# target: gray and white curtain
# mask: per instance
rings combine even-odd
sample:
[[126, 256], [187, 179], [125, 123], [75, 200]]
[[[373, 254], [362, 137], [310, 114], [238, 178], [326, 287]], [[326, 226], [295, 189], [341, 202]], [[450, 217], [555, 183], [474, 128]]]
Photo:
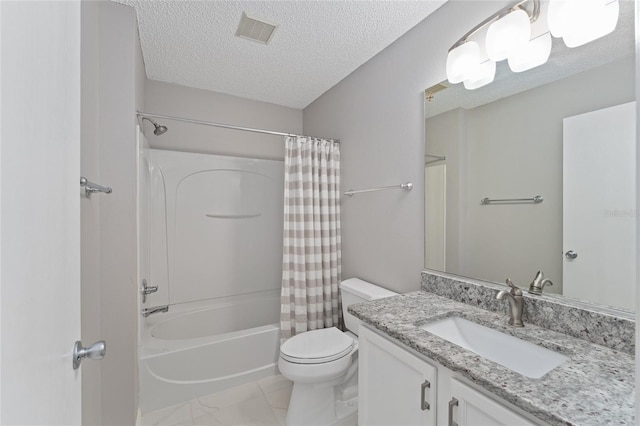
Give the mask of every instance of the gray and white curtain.
[[305, 331], [335, 326], [341, 327], [341, 308], [339, 300], [339, 284], [341, 277], [340, 186], [340, 160], [339, 143], [323, 139], [300, 136], [287, 136], [285, 140], [286, 146], [285, 161], [283, 274], [281, 296], [281, 336], [283, 340]]

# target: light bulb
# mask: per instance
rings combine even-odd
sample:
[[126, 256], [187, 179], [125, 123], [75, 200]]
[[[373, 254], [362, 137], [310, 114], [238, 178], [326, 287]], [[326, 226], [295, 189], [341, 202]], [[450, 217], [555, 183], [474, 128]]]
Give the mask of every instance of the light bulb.
[[615, 1], [607, 5], [601, 0], [596, 1], [590, 0], [581, 9], [582, 13], [576, 14], [563, 38], [566, 45], [571, 48], [580, 46], [602, 37], [614, 31], [617, 25], [619, 14], [619, 1]]
[[549, 32], [547, 32], [532, 40], [523, 48], [508, 58], [508, 62], [510, 69], [514, 72], [522, 72], [546, 63], [550, 55], [552, 44], [551, 36]]
[[572, 8], [577, 8], [580, 6], [577, 0], [550, 0], [548, 5], [547, 20], [549, 29], [553, 37], [559, 38], [564, 36], [567, 27], [567, 22], [570, 18]]
[[455, 84], [459, 83], [467, 79], [469, 74], [480, 64], [480, 57], [481, 53], [478, 43], [471, 41], [469, 41], [457, 47], [449, 52], [446, 63], [446, 72], [449, 83]]
[[590, 42], [611, 33], [616, 27], [619, 15], [619, 0], [607, 4], [607, 0], [550, 0], [548, 12], [548, 22], [551, 33], [554, 37], [562, 37], [567, 47], [576, 47]]
[[529, 42], [531, 35], [531, 30], [530, 19], [526, 11], [519, 9], [509, 13], [489, 26], [486, 37], [486, 48], [489, 59], [496, 61], [503, 60], [515, 53]]
[[496, 62], [491, 60], [487, 60], [477, 66], [468, 78], [464, 80], [464, 85], [465, 89], [469, 90], [473, 90], [481, 87], [486, 85], [490, 83], [494, 80], [496, 71]]

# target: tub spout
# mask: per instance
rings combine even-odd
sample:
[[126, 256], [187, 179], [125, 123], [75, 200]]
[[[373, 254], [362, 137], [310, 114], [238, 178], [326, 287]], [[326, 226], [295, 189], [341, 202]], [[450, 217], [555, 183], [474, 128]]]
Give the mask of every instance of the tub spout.
[[164, 313], [168, 312], [169, 308], [169, 306], [158, 306], [160, 307], [148, 308], [142, 309], [141, 314], [142, 312], [142, 316], [146, 318], [147, 317], [153, 314], [160, 313]]

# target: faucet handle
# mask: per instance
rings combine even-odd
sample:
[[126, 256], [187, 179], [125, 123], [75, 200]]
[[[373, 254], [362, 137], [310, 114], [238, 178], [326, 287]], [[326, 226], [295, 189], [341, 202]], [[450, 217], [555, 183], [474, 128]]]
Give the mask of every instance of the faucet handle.
[[514, 284], [513, 283], [511, 280], [512, 279], [507, 278], [506, 280], [506, 284], [510, 287], [511, 287], [511, 294], [515, 296], [522, 296], [522, 290]]
[[534, 278], [533, 283], [540, 282], [543, 280], [544, 280], [544, 273], [541, 271], [543, 270], [538, 270]]
[[553, 285], [552, 281], [544, 278], [544, 274], [542, 271], [538, 271], [534, 278], [534, 279], [530, 285], [529, 290], [530, 293], [538, 295], [542, 294], [543, 288], [544, 290], [545, 285]]

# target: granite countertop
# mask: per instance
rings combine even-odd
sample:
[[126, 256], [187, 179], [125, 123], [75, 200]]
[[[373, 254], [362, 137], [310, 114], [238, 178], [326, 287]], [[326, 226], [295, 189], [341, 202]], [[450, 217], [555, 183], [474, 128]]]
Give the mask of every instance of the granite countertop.
[[[410, 293], [349, 306], [349, 311], [361, 320], [427, 357], [456, 372], [490, 392], [529, 413], [542, 421], [552, 425], [600, 425], [611, 424], [626, 425], [635, 424], [634, 357], [627, 353], [602, 346], [545, 328], [525, 323], [524, 328], [515, 328], [506, 324], [508, 318], [505, 314], [492, 312], [423, 291]], [[458, 316], [561, 353], [569, 357], [571, 361], [566, 361], [539, 379], [528, 378], [419, 328], [421, 325], [450, 316]]]

